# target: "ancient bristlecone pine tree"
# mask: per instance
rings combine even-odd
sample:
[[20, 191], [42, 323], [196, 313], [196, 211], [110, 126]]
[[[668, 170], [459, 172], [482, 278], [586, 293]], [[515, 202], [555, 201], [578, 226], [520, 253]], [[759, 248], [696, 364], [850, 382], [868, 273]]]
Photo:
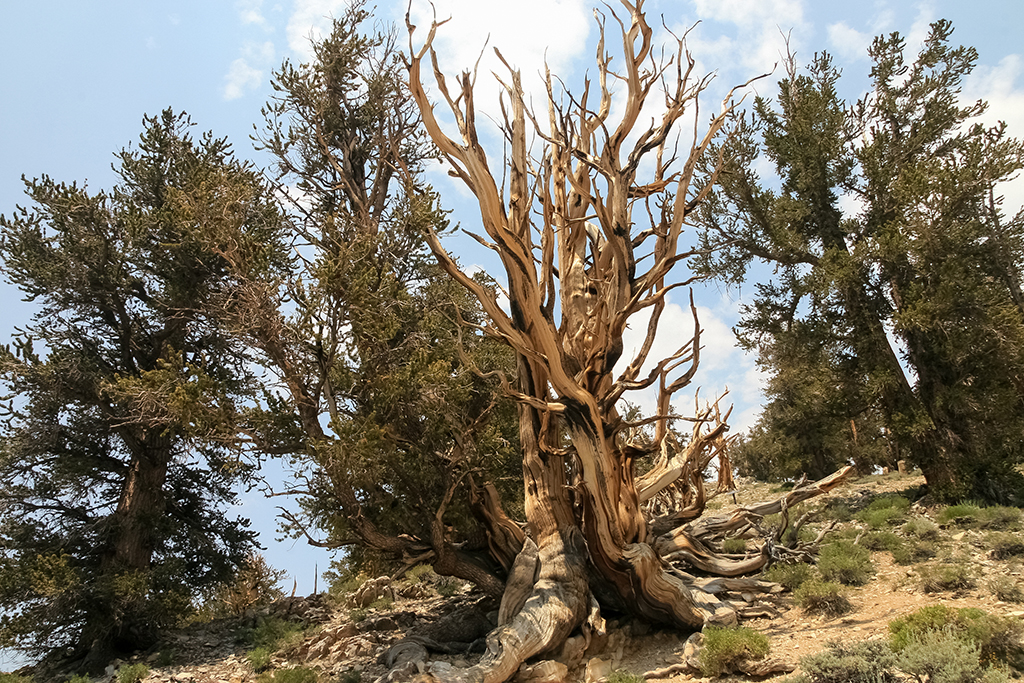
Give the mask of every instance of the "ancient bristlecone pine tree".
[[[517, 377], [506, 384], [518, 401], [529, 539], [511, 572], [500, 615], [506, 622], [491, 634], [487, 653], [477, 666], [465, 672], [466, 681], [505, 681], [527, 657], [557, 648], [578, 628], [586, 639], [601, 626], [600, 604], [692, 630], [708, 622], [734, 624], [741, 609], [697, 587], [688, 569], [732, 577], [760, 569], [774, 552], [770, 538], [747, 558], [727, 558], [713, 550], [714, 539], [750, 526], [750, 521], [834, 486], [845, 472], [794, 493], [787, 500], [713, 519], [700, 519], [708, 496], [731, 486], [724, 450], [726, 425], [714, 405], [697, 416], [686, 448], [672, 448], [669, 412], [670, 398], [690, 383], [699, 362], [699, 329], [692, 301], [696, 332], [676, 352], [642, 376], [669, 292], [692, 282], [672, 269], [692, 254], [680, 245], [688, 214], [709, 192], [715, 173], [697, 183], [697, 169], [726, 122], [732, 94], [704, 131], [679, 156], [674, 128], [693, 109], [709, 78], [693, 79], [694, 62], [680, 40], [669, 59], [655, 60], [642, 4], [623, 1], [626, 21], [611, 13], [621, 28], [623, 60], [617, 72], [605, 47], [604, 20], [600, 17], [596, 90], [587, 82], [581, 95], [556, 94], [556, 78], [547, 74], [547, 112], [527, 110], [519, 73], [510, 66], [503, 81], [503, 131], [509, 151], [504, 160], [489, 161], [478, 136], [472, 74], [462, 74], [453, 93], [433, 57], [432, 42], [441, 22], [433, 22], [422, 47], [410, 45], [409, 84], [429, 133], [451, 168], [476, 196], [486, 237], [478, 237], [498, 254], [506, 273], [507, 313], [492, 291], [462, 271], [434, 235], [429, 244], [446, 271], [479, 299], [490, 320], [484, 331], [505, 340], [517, 353]], [[655, 437], [644, 444], [628, 437], [639, 425], [623, 418], [619, 404], [628, 391], [657, 387], [659, 413], [646, 421]], [[437, 89], [454, 116], [458, 133], [451, 137], [436, 116], [423, 84], [423, 61], [429, 54]], [[617, 374], [614, 370], [623, 352], [623, 333], [632, 315], [649, 312], [646, 337], [639, 351]], [[665, 105], [653, 125], [639, 124], [642, 110], [656, 98]], [[715, 491], [705, 492], [704, 472], [718, 457], [720, 477]], [[655, 457], [654, 469], [637, 477], [634, 461], [645, 454]], [[543, 143], [539, 154], [529, 150], [535, 136]], [[623, 99], [613, 107], [612, 81]], [[676, 502], [666, 513], [665, 500]]]

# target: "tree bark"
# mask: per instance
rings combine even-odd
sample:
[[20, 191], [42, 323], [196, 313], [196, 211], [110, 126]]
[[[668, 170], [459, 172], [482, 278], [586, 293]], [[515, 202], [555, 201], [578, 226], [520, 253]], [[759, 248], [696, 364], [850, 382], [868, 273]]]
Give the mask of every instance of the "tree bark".
[[147, 575], [151, 565], [156, 541], [155, 530], [165, 511], [166, 503], [164, 489], [171, 457], [172, 436], [165, 432], [151, 434], [126, 434], [125, 441], [133, 452], [115, 510], [108, 519], [110, 544], [100, 560], [101, 590], [112, 591], [118, 577], [135, 574], [131, 582], [142, 592], [135, 596], [112, 595], [104, 602], [116, 605], [114, 613], [97, 612], [92, 620], [83, 627], [81, 642], [85, 648], [83, 666], [88, 671], [98, 671], [117, 653], [148, 646], [155, 636], [151, 627], [151, 619], [145, 614], [149, 579]]

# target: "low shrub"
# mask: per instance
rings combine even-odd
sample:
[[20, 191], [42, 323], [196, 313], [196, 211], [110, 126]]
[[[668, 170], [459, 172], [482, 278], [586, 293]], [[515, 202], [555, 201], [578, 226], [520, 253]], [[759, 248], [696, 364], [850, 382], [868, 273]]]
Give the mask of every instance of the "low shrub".
[[921, 680], [945, 683], [993, 683], [1010, 680], [1005, 672], [983, 666], [981, 650], [976, 643], [961, 637], [949, 626], [940, 630], [930, 631], [913, 636], [900, 653], [898, 660], [899, 668]]
[[821, 614], [828, 616], [837, 616], [852, 611], [852, 605], [844, 594], [842, 586], [833, 582], [825, 582], [817, 580], [810, 580], [803, 583], [794, 593], [794, 598], [798, 605], [809, 613]]
[[148, 666], [143, 663], [137, 663], [123, 666], [117, 671], [117, 679], [118, 683], [138, 683], [148, 676], [150, 671]]
[[746, 540], [741, 538], [727, 538], [722, 541], [722, 550], [724, 553], [733, 554], [745, 553], [747, 546]]
[[909, 500], [900, 496], [883, 496], [873, 500], [867, 508], [858, 513], [857, 518], [873, 529], [883, 528], [893, 524], [904, 517], [910, 505]]
[[[73, 676], [66, 681], [66, 683], [91, 683], [91, 678], [88, 676], [79, 674]], [[12, 674], [0, 674], [0, 683], [15, 683], [15, 681], [24, 681], [24, 683], [30, 683], [30, 679], [19, 677], [9, 680], [4, 678], [4, 676]]]
[[615, 671], [610, 674], [607, 680], [607, 683], [644, 683], [645, 681], [644, 677], [638, 674], [620, 669]]
[[1013, 533], [1000, 531], [987, 534], [984, 539], [983, 543], [989, 550], [991, 556], [995, 559], [1005, 559], [1024, 555], [1024, 540], [1018, 535]]
[[769, 640], [763, 633], [744, 627], [725, 628], [707, 625], [703, 630], [703, 644], [698, 656], [703, 676], [714, 677], [732, 671], [735, 665], [744, 660], [757, 660], [766, 657], [770, 649]]
[[894, 670], [897, 662], [897, 655], [884, 643], [877, 640], [857, 643], [830, 642], [822, 652], [802, 658], [799, 665], [810, 683], [893, 683], [900, 679]]
[[444, 597], [451, 597], [465, 585], [461, 580], [453, 577], [442, 577], [436, 587], [438, 594]]
[[977, 524], [981, 508], [976, 505], [966, 503], [948, 506], [939, 511], [936, 517], [937, 521], [941, 524], [954, 524], [958, 526], [973, 526]]
[[873, 550], [884, 550], [889, 552], [897, 564], [906, 565], [921, 561], [935, 556], [936, 552], [933, 542], [908, 542], [896, 534], [890, 531], [876, 531], [866, 535], [862, 542], [864, 546]]
[[301, 624], [275, 617], [267, 617], [259, 620], [255, 627], [246, 633], [246, 640], [256, 648], [265, 648], [272, 652], [276, 651], [296, 640], [301, 636], [303, 629]]
[[319, 675], [315, 670], [308, 667], [294, 667], [261, 674], [256, 683], [319, 683]]
[[266, 670], [270, 668], [271, 660], [271, 652], [269, 648], [265, 647], [257, 647], [247, 652], [245, 656], [251, 668], [258, 673]]
[[804, 563], [788, 564], [773, 564], [764, 574], [766, 579], [773, 582], [778, 583], [791, 592], [795, 591], [804, 583], [812, 578], [814, 573], [812, 567]]
[[987, 587], [992, 594], [999, 600], [1004, 602], [1019, 603], [1024, 602], [1024, 591], [1016, 581], [1008, 577], [1000, 576], [990, 580]]
[[1018, 528], [1021, 517], [1021, 510], [1013, 507], [999, 506], [981, 508], [978, 515], [978, 523], [981, 528], [988, 529], [1014, 529]]
[[406, 572], [406, 577], [411, 580], [419, 582], [425, 582], [429, 581], [437, 576], [430, 565], [420, 564], [413, 567]]
[[944, 564], [937, 566], [926, 566], [918, 569], [919, 583], [921, 590], [926, 593], [953, 592], [965, 590], [975, 586], [976, 580], [973, 572], [965, 563], [958, 562], [950, 564]]
[[357, 608], [349, 611], [348, 615], [350, 619], [353, 623], [359, 623], [363, 621], [367, 618], [369, 611], [367, 608]]
[[394, 604], [394, 598], [389, 595], [385, 595], [376, 600], [369, 605], [370, 609], [385, 611], [391, 610]]
[[361, 683], [362, 679], [361, 671], [356, 670], [352, 670], [339, 675], [338, 683]]
[[[32, 679], [29, 677], [11, 673], [0, 672], [0, 683], [32, 683]], [[86, 683], [90, 680], [86, 679]]]
[[868, 582], [874, 571], [869, 551], [865, 548], [848, 541], [837, 541], [824, 546], [820, 551], [818, 563], [818, 570], [823, 580], [837, 582], [849, 585], [862, 585]]
[[933, 605], [921, 609], [904, 617], [892, 621], [889, 625], [891, 646], [894, 651], [901, 652], [915, 639], [920, 640], [925, 634], [946, 631], [965, 641], [970, 642], [979, 649], [981, 660], [986, 663], [1000, 661], [1019, 668], [1022, 663], [1021, 635], [1024, 628], [1019, 621], [990, 614], [975, 608], [952, 609], [943, 605]]
[[825, 520], [832, 520], [838, 522], [847, 522], [853, 519], [853, 513], [850, 507], [847, 503], [831, 500], [819, 511], [819, 518]]
[[933, 541], [939, 539], [939, 526], [932, 521], [926, 518], [916, 518], [906, 522], [902, 528], [906, 534], [919, 540], [926, 541]]

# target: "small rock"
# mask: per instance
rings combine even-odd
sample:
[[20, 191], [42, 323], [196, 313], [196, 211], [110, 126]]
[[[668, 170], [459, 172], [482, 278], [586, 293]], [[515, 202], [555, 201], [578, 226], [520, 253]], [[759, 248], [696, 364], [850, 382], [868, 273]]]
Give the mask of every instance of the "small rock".
[[421, 644], [417, 642], [409, 640], [402, 640], [397, 643], [388, 650], [385, 661], [386, 665], [393, 668], [408, 663], [420, 661], [424, 662], [428, 659], [429, 655], [425, 647]]
[[427, 672], [441, 680], [446, 680], [446, 677], [449, 677], [453, 670], [453, 666], [450, 663], [442, 661], [436, 661], [428, 663], [427, 667]]
[[610, 661], [595, 657], [588, 661], [585, 672], [585, 683], [605, 683], [612, 672], [612, 664]]
[[552, 660], [546, 660], [528, 667], [522, 667], [514, 679], [515, 683], [563, 683], [568, 674], [568, 667], [560, 662]]

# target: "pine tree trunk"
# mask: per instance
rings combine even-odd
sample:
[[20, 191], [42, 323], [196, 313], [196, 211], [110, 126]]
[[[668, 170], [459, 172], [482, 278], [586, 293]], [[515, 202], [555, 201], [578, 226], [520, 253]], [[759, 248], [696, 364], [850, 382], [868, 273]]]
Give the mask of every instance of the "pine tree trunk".
[[[110, 544], [100, 560], [99, 590], [112, 592], [102, 602], [113, 607], [113, 613], [97, 612], [91, 622], [85, 625], [81, 641], [88, 650], [85, 654], [84, 669], [94, 671], [102, 667], [116, 654], [148, 645], [154, 636], [150, 617], [147, 613], [149, 593], [149, 571], [156, 542], [156, 529], [166, 507], [164, 488], [171, 455], [171, 437], [166, 434], [156, 434], [132, 441], [134, 453], [127, 470], [116, 509], [109, 519]], [[131, 595], [118, 595], [118, 585], [140, 586], [139, 592]], [[120, 577], [131, 580], [116, 581]]]

